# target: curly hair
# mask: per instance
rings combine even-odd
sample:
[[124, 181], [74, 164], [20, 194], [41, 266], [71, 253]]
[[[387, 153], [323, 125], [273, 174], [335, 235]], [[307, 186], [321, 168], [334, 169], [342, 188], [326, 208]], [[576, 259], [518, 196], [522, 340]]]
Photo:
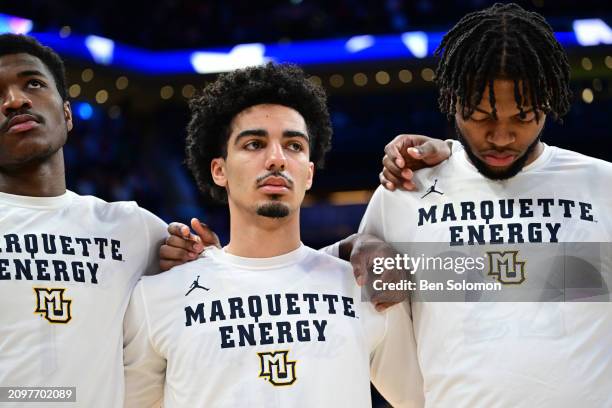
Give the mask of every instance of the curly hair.
[[552, 29], [542, 16], [534, 12], [528, 12], [516, 4], [505, 4], [497, 3], [487, 9], [467, 14], [444, 36], [436, 52], [440, 59], [436, 72], [436, 82], [440, 89], [439, 108], [450, 120], [455, 115], [457, 101], [462, 108], [463, 118], [469, 117], [481, 100], [486, 86], [490, 89], [489, 100], [496, 118], [495, 96], [493, 92], [493, 81], [497, 78], [507, 78], [514, 81], [514, 95], [521, 116], [525, 115], [524, 109], [528, 103], [533, 106], [537, 121], [541, 112], [548, 113], [555, 119], [559, 119], [569, 111], [572, 95], [569, 88], [570, 68], [566, 53], [555, 37]]
[[52, 49], [41, 44], [34, 38], [26, 35], [8, 34], [2, 34], [0, 37], [0, 56], [22, 53], [29, 54], [41, 60], [50, 71], [54, 78], [56, 87], [63, 101], [67, 101], [67, 95], [65, 71], [64, 63], [58, 54]]
[[325, 92], [321, 87], [308, 80], [302, 70], [294, 65], [269, 63], [262, 66], [246, 68], [222, 74], [212, 83], [205, 87], [202, 92], [190, 101], [191, 119], [187, 127], [186, 150], [186, 162], [193, 174], [200, 190], [211, 195], [215, 200], [227, 201], [226, 190], [216, 185], [213, 181], [210, 169], [211, 162], [214, 158], [227, 157], [227, 144], [230, 134], [230, 124], [235, 116], [247, 108], [261, 104], [277, 104], [292, 108], [301, 114], [305, 121], [310, 139], [310, 159], [319, 169], [323, 166], [325, 153], [330, 150], [332, 131]]

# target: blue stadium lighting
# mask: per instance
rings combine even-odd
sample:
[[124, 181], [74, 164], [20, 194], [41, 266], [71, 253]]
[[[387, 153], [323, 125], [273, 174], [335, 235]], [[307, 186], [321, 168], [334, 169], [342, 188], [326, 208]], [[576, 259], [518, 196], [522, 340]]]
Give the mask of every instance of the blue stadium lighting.
[[375, 44], [375, 37], [371, 35], [362, 35], [360, 36], [356, 36], [352, 37], [346, 42], [345, 47], [348, 52], [355, 53], [371, 47]]
[[264, 57], [265, 47], [263, 44], [242, 44], [234, 47], [229, 53], [217, 52], [203, 52], [197, 51], [192, 53], [190, 57], [191, 64], [195, 72], [202, 74], [214, 73], [232, 71], [232, 70], [252, 66], [261, 65], [270, 60]]
[[0, 13], [0, 34], [6, 33], [21, 34], [28, 34], [32, 30], [33, 24], [32, 20]]
[[76, 111], [80, 119], [84, 120], [88, 120], [92, 117], [93, 113], [93, 109], [91, 105], [90, 104], [85, 102], [81, 102], [76, 104]]
[[428, 56], [428, 35], [424, 32], [412, 32], [410, 33], [404, 33], [401, 37], [404, 44], [416, 58], [424, 58]]
[[85, 44], [95, 62], [104, 65], [109, 65], [113, 62], [114, 41], [109, 39], [97, 36], [91, 35], [85, 38]]
[[[432, 57], [434, 51], [440, 43], [445, 32], [419, 32], [387, 35], [364, 35], [334, 39], [302, 41], [285, 44], [240, 44], [236, 46], [202, 50], [154, 51], [123, 45], [101, 37], [73, 35], [62, 39], [57, 32], [32, 34], [42, 42], [67, 57], [100, 64], [107, 64], [118, 70], [150, 75], [205, 74], [229, 71], [237, 68], [262, 64], [269, 61], [294, 63], [303, 66], [352, 64], [361, 62], [402, 61]], [[606, 44], [612, 44], [612, 30], [602, 19], [575, 20], [573, 32], [557, 32], [556, 37], [565, 48]]]
[[602, 19], [582, 19], [573, 21], [573, 27], [578, 43], [583, 46], [587, 46], [608, 45], [612, 44], [612, 30]]

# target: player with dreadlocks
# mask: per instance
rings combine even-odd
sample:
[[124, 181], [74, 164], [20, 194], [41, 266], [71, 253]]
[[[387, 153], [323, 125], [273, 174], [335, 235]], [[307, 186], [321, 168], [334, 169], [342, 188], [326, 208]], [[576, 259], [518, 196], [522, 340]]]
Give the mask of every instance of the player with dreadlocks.
[[[413, 249], [423, 242], [446, 244], [455, 253], [481, 252], [487, 261], [477, 273], [451, 274], [455, 282], [497, 282], [504, 288], [499, 294], [449, 291], [437, 294], [437, 299], [467, 299], [463, 302], [411, 301], [412, 319], [420, 368], [425, 386], [425, 406], [438, 407], [612, 407], [612, 310], [610, 306], [612, 221], [612, 195], [606, 187], [612, 179], [612, 164], [543, 143], [540, 138], [547, 117], [559, 120], [569, 111], [571, 97], [567, 57], [546, 21], [538, 14], [529, 12], [514, 4], [499, 4], [463, 17], [445, 36], [436, 54], [440, 57], [436, 80], [440, 90], [439, 109], [453, 121], [461, 143], [454, 143], [452, 156], [439, 165], [406, 175], [395, 161], [408, 153], [404, 146], [411, 143], [409, 134], [397, 137], [387, 148], [381, 181], [399, 186], [408, 181], [432, 193], [378, 189], [371, 199], [360, 227], [360, 232], [374, 235], [390, 243], [411, 243]], [[572, 267], [567, 256], [561, 269], [552, 256], [570, 250], [572, 241], [586, 250], [596, 248], [600, 264], [576, 255], [572, 262], [582, 262], [582, 268]], [[413, 278], [418, 286], [439, 276], [435, 271], [418, 271]], [[491, 302], [521, 293], [523, 302]], [[570, 289], [566, 286], [570, 281], [579, 282]], [[489, 303], [474, 303], [483, 298], [489, 299]]]
[[[439, 88], [439, 108], [450, 120], [454, 121], [458, 137], [472, 163], [482, 174], [495, 179], [503, 179], [516, 175], [539, 148], [541, 129], [522, 154], [517, 155], [510, 166], [491, 166], [473, 150], [474, 146], [465, 139], [463, 124], [480, 122], [484, 125], [490, 121], [499, 123], [497, 93], [494, 85], [504, 80], [509, 102], [513, 102], [518, 112], [515, 118], [523, 124], [532, 123], [542, 127], [546, 116], [559, 121], [569, 110], [572, 96], [569, 86], [570, 68], [565, 51], [555, 38], [551, 27], [540, 14], [527, 11], [515, 4], [502, 4], [498, 3], [489, 8], [466, 15], [444, 36], [435, 54], [440, 58], [436, 73], [436, 83]], [[412, 185], [412, 171], [402, 171], [404, 166], [396, 166], [396, 160], [411, 159], [411, 154], [418, 153], [415, 149], [405, 150], [413, 144], [413, 135], [400, 135], [386, 146], [384, 162], [385, 168], [381, 174], [381, 184], [392, 188]], [[427, 164], [436, 164], [447, 157], [433, 157]], [[489, 111], [484, 114], [479, 107], [480, 102], [488, 104]]]

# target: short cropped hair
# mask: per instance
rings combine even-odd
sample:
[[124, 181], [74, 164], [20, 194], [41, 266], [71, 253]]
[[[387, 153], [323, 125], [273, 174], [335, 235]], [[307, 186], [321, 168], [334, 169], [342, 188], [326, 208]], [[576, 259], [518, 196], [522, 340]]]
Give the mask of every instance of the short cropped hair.
[[201, 93], [190, 101], [191, 119], [187, 128], [186, 151], [186, 162], [193, 174], [200, 190], [211, 195], [215, 200], [227, 201], [226, 190], [216, 185], [212, 178], [210, 167], [214, 158], [227, 157], [227, 145], [231, 131], [230, 124], [234, 117], [249, 107], [261, 104], [276, 104], [295, 109], [305, 120], [310, 140], [310, 160], [319, 168], [323, 167], [325, 154], [331, 147], [332, 128], [324, 90], [309, 80], [301, 69], [294, 65], [269, 63], [265, 65], [241, 69], [222, 74], [212, 83], [205, 87]]
[[52, 49], [39, 43], [36, 39], [30, 36], [13, 34], [2, 34], [0, 37], [0, 57], [6, 55], [22, 53], [31, 55], [41, 60], [53, 75], [57, 90], [63, 101], [67, 101], [67, 94], [65, 72], [65, 67], [63, 62], [59, 55]]

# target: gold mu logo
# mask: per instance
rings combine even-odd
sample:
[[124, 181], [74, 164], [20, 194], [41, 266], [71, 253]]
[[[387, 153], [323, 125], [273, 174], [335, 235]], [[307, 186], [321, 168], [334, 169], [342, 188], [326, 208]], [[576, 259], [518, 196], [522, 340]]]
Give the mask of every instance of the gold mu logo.
[[505, 252], [487, 252], [489, 260], [489, 276], [495, 276], [500, 283], [505, 284], [521, 284], [526, 280], [525, 261], [518, 261], [518, 255], [519, 251], [507, 251]]
[[65, 288], [38, 288], [34, 288], [36, 299], [36, 308], [34, 312], [38, 313], [51, 323], [57, 323], [66, 324], [72, 319], [71, 310], [71, 306], [72, 300], [64, 297]]
[[297, 380], [295, 367], [297, 362], [288, 360], [288, 354], [289, 350], [282, 350], [284, 351], [266, 352], [259, 352], [257, 353], [260, 359], [260, 369], [259, 377], [267, 379], [273, 386], [288, 386], [293, 384]]

